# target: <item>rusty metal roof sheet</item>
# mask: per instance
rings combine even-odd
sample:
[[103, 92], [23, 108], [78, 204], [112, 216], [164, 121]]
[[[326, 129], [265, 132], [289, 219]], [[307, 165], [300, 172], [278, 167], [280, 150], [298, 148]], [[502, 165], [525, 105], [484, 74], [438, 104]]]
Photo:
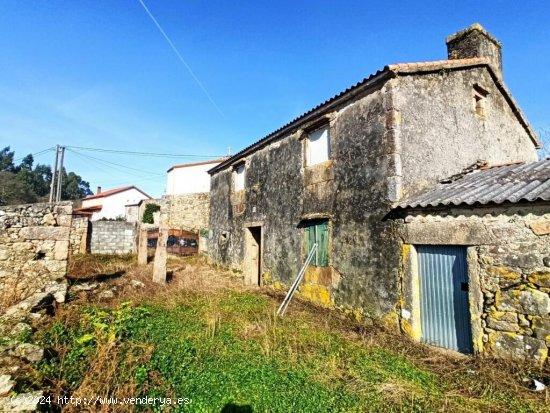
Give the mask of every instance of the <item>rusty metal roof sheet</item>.
[[550, 201], [550, 159], [540, 161], [520, 164], [506, 165], [491, 167], [473, 172], [451, 183], [441, 184], [434, 188], [401, 200], [397, 208], [415, 208], [482, 204], [483, 205], [491, 203], [500, 204], [505, 202], [514, 203], [525, 201], [531, 202], [538, 201]]

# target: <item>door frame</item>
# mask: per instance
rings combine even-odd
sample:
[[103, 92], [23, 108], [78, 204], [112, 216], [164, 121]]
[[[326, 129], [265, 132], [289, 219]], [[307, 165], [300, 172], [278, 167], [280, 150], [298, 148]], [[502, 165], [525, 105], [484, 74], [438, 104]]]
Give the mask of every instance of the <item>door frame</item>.
[[[245, 223], [243, 227], [244, 235], [244, 250], [243, 265], [244, 281], [246, 285], [261, 286], [261, 275], [263, 272], [263, 262], [264, 238], [263, 223], [259, 222], [252, 222], [248, 223]], [[248, 263], [253, 259], [250, 255], [254, 253], [249, 247], [254, 243], [258, 243], [255, 238], [252, 232], [254, 230], [259, 230], [259, 244], [257, 248], [258, 260], [257, 269], [252, 268]]]
[[[401, 290], [402, 300], [400, 322], [402, 331], [416, 341], [420, 342], [422, 338], [421, 305], [421, 293], [418, 254], [415, 244], [403, 244], [402, 259], [403, 257], [402, 284]], [[483, 313], [483, 295], [480, 284], [480, 270], [477, 251], [475, 246], [471, 246], [456, 244], [420, 244], [424, 245], [451, 246], [461, 246], [466, 247], [467, 276], [469, 288], [468, 289], [468, 298], [470, 314], [470, 321], [473, 353], [478, 354], [483, 352], [483, 331], [481, 325], [481, 316]]]

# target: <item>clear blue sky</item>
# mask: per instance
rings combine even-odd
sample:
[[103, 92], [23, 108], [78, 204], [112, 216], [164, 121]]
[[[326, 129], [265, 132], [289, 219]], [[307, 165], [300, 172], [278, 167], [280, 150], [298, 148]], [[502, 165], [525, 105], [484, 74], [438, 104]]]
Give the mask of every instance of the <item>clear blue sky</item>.
[[[478, 21], [503, 43], [504, 79], [535, 129], [550, 126], [550, 4], [547, 0], [437, 1], [192, 1], [144, 0], [223, 113], [219, 113], [180, 61], [137, 0], [95, 0], [61, 1], [1, 0], [0, 11], [0, 147], [11, 145], [18, 158], [58, 144], [181, 154], [224, 155], [230, 146], [233, 153], [258, 139], [317, 104], [390, 63], [445, 59], [445, 37]], [[161, 196], [165, 187], [165, 170], [171, 165], [189, 160], [128, 157], [91, 153], [86, 154], [139, 170], [118, 169], [67, 152], [66, 166], [90, 181], [93, 191], [98, 184], [105, 189], [134, 183], [154, 196]], [[53, 153], [37, 158], [41, 163], [53, 163]]]

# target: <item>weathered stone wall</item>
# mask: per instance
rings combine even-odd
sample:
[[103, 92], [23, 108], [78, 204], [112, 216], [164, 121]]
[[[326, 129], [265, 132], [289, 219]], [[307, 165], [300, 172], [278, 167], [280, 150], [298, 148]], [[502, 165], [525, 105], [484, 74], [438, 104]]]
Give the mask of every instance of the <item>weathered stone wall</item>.
[[70, 202], [54, 204], [31, 204], [0, 207], [0, 310], [3, 311], [8, 306], [25, 299], [36, 293], [51, 288], [55, 290], [56, 285], [65, 282], [64, 278], [66, 274], [72, 216], [72, 206]]
[[391, 224], [382, 219], [390, 208], [387, 177], [392, 169], [386, 146], [388, 137], [386, 125], [387, 98], [389, 92], [381, 84], [356, 99], [317, 117], [312, 123], [326, 116], [330, 126], [332, 160], [312, 167], [305, 167], [303, 157], [305, 132], [299, 127], [280, 140], [257, 151], [246, 159], [246, 183], [244, 192], [235, 192], [231, 167], [212, 176], [211, 187], [209, 255], [214, 262], [242, 271], [245, 252], [245, 226], [262, 226], [262, 284], [290, 285], [306, 258], [303, 242], [304, 230], [299, 225], [304, 220], [321, 217], [329, 219], [329, 268], [320, 270], [309, 269], [301, 291], [302, 295], [324, 305], [357, 309], [372, 316], [381, 316], [393, 312], [397, 299], [397, 275], [399, 263], [399, 249], [391, 232]]
[[207, 229], [209, 221], [209, 193], [195, 193], [193, 194], [188, 194], [164, 196], [161, 202], [161, 213], [164, 215], [162, 219], [163, 225], [167, 225], [171, 228], [180, 228], [192, 231], [197, 231], [201, 229]]
[[[445, 71], [419, 76], [410, 75], [401, 77], [396, 84], [393, 106], [399, 114], [399, 121], [396, 126], [400, 156], [398, 160], [402, 171], [402, 196], [408, 196], [462, 171], [479, 160], [484, 160], [493, 165], [515, 161], [537, 161], [536, 147], [485, 67], [481, 67], [476, 69]], [[485, 116], [476, 115], [474, 100], [474, 87], [476, 83], [489, 93], [484, 100]]]
[[92, 221], [91, 224], [92, 227], [90, 247], [91, 253], [108, 254], [123, 254], [136, 252], [137, 240], [137, 228], [135, 223], [130, 223], [123, 221]]
[[[246, 226], [262, 226], [264, 280], [289, 285], [304, 260], [303, 235], [299, 225], [303, 219], [322, 217], [329, 219], [330, 252], [329, 261], [332, 272], [329, 278], [322, 276], [323, 283], [313, 283], [311, 297], [318, 301], [320, 297], [330, 297], [329, 304], [344, 308], [359, 309], [362, 313], [377, 317], [392, 313], [398, 304], [398, 277], [401, 247], [391, 222], [383, 220], [395, 201], [461, 171], [480, 159], [496, 164], [516, 160], [536, 160], [535, 146], [485, 68], [454, 70], [418, 76], [407, 75], [381, 82], [338, 107], [333, 107], [292, 130], [275, 142], [265, 145], [243, 159], [246, 167], [245, 191], [235, 192], [232, 167], [213, 174], [211, 183], [210, 226], [212, 230], [209, 247], [212, 261], [243, 271]], [[304, 130], [324, 117], [330, 119], [331, 161], [312, 167], [304, 167]], [[485, 119], [478, 118], [474, 108], [473, 86], [477, 82], [488, 89]]]
[[91, 225], [88, 217], [82, 216], [73, 216], [71, 229], [70, 236], [70, 240], [69, 249], [71, 254], [84, 254], [89, 251], [90, 244], [91, 230]]
[[[474, 348], [478, 353], [490, 353], [498, 356], [541, 361], [547, 358], [550, 341], [550, 205], [527, 205], [501, 207], [457, 208], [428, 212], [410, 212], [404, 220], [401, 232], [405, 245], [423, 245], [427, 244], [442, 245], [464, 245], [468, 247], [468, 266], [470, 289], [470, 308]], [[414, 270], [405, 266], [403, 284], [403, 301], [402, 314], [409, 316], [402, 319], [403, 330], [416, 338], [420, 338], [419, 311], [414, 299], [416, 284]], [[408, 261], [408, 257], [404, 255], [404, 262]]]

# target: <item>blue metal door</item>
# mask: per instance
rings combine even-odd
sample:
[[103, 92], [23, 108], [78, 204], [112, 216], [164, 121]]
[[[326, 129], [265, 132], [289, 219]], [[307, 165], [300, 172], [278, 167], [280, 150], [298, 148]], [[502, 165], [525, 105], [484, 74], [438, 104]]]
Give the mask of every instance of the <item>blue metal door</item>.
[[468, 300], [468, 281], [466, 257], [466, 248], [457, 246], [417, 246], [419, 267], [422, 341], [429, 344], [468, 353], [472, 353], [472, 342], [470, 316]]

